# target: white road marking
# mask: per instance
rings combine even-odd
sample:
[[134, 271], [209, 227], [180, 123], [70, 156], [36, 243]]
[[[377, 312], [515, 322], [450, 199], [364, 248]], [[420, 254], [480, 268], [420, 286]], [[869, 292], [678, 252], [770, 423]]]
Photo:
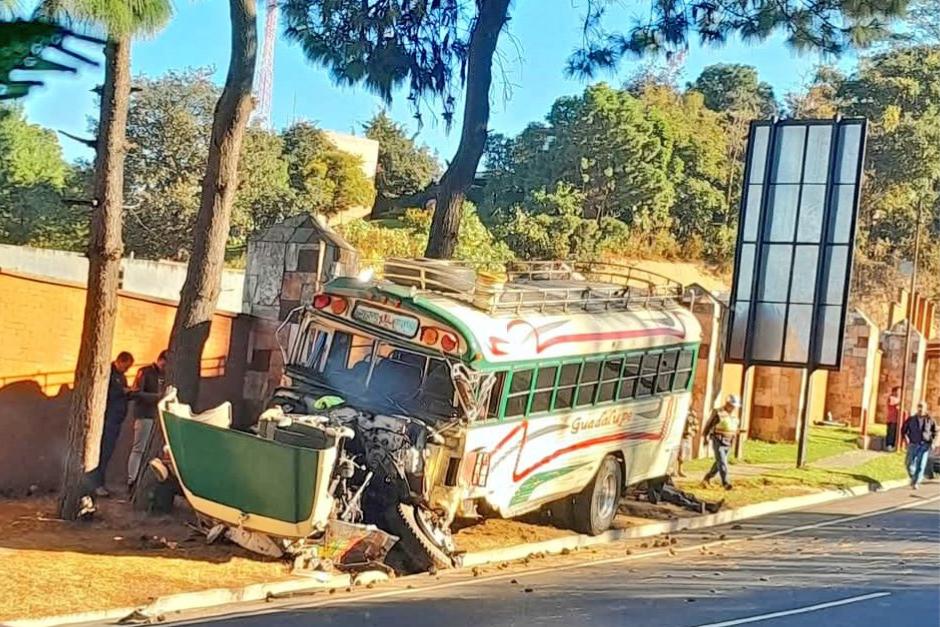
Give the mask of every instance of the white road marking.
[[[425, 586], [396, 587], [388, 590], [363, 594], [353, 594], [338, 598], [331, 595], [324, 600], [288, 602], [275, 607], [253, 610], [253, 614], [260, 615], [297, 609], [309, 609], [327, 606], [333, 607], [351, 603], [376, 600], [438, 591], [453, 588], [549, 573], [554, 573], [602, 565], [628, 562], [668, 555], [670, 548], [636, 553], [630, 555], [584, 562], [531, 569], [438, 583]], [[860, 514], [749, 536], [744, 536], [683, 547], [675, 546], [670, 549], [678, 553], [688, 553], [707, 548], [737, 544], [747, 541], [779, 536], [801, 531], [832, 526], [848, 522], [891, 513], [928, 504], [940, 500], [940, 495], [927, 499], [914, 501], [891, 507]], [[403, 585], [427, 575], [415, 575], [399, 579], [399, 585]], [[210, 617], [187, 620], [191, 624], [207, 620], [216, 620], [221, 615], [215, 614]], [[467, 571], [449, 571], [455, 576], [465, 575]], [[328, 594], [326, 589], [314, 594]]]
[[763, 621], [781, 617], [807, 613], [829, 608], [850, 604], [887, 596], [891, 596], [889, 592], [878, 592], [815, 605], [743, 618], [697, 626], [698, 627], [727, 627]]

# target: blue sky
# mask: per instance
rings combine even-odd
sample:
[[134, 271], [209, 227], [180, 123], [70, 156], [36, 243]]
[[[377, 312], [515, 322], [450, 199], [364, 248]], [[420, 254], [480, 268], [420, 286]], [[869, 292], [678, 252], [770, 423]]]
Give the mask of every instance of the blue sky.
[[[515, 0], [509, 31], [501, 37], [499, 50], [506, 81], [499, 80], [496, 85], [491, 129], [507, 134], [517, 133], [531, 121], [543, 118], [556, 97], [581, 92], [587, 83], [563, 75], [564, 61], [580, 40], [580, 16], [585, 0]], [[307, 119], [329, 129], [345, 132], [360, 132], [361, 124], [383, 107], [382, 101], [362, 88], [333, 86], [326, 71], [307, 62], [298, 48], [279, 37], [276, 50], [272, 122], [278, 129], [297, 119]], [[226, 0], [177, 0], [174, 20], [158, 35], [135, 43], [131, 58], [134, 72], [155, 76], [173, 69], [209, 65], [215, 67], [217, 82], [223, 82], [228, 60], [228, 4]], [[813, 54], [798, 54], [787, 49], [779, 38], [752, 47], [735, 41], [721, 48], [693, 46], [686, 57], [683, 80], [692, 81], [706, 65], [723, 62], [747, 63], [757, 67], [762, 79], [772, 84], [778, 97], [807, 81], [821, 58]], [[101, 81], [101, 69], [82, 69], [77, 76], [50, 76], [49, 86], [34, 92], [24, 103], [29, 120], [54, 129], [85, 135], [89, 116], [96, 115], [94, 95], [89, 90]], [[417, 137], [447, 159], [458, 144], [459, 119], [449, 134], [433, 116], [427, 115]], [[398, 96], [389, 110], [392, 116], [418, 131], [403, 93]], [[597, 78], [617, 85], [639, 67], [641, 62], [629, 60], [614, 74]], [[63, 137], [63, 150], [68, 159], [92, 157], [89, 149]], [[100, 59], [98, 50], [85, 48], [86, 52]], [[845, 57], [840, 64], [849, 66], [853, 60]]]

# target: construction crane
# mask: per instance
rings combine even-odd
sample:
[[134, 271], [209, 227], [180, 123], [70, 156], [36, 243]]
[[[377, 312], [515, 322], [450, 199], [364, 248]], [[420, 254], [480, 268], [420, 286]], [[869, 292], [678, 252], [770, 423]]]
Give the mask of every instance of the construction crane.
[[265, 22], [261, 60], [257, 70], [256, 79], [257, 86], [255, 96], [256, 105], [253, 117], [254, 122], [268, 129], [272, 126], [271, 114], [273, 89], [275, 43], [277, 35], [277, 26], [279, 10], [278, 0], [264, 0], [266, 5], [265, 12]]

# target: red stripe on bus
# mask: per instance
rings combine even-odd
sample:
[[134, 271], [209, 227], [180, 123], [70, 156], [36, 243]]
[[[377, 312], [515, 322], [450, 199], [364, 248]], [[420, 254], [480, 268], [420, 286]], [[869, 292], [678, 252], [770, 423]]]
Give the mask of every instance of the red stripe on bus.
[[660, 439], [660, 433], [621, 433], [604, 436], [581, 442], [558, 450], [542, 459], [520, 473], [513, 469], [513, 480], [517, 482], [524, 479], [538, 468], [565, 454], [578, 450], [601, 444], [622, 440], [655, 440]]

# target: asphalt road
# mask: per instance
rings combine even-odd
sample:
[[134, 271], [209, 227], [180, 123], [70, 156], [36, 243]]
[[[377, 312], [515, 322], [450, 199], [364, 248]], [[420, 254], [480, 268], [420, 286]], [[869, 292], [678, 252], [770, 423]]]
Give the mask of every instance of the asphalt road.
[[368, 590], [338, 591], [232, 608], [225, 615], [193, 617], [179, 624], [199, 624], [213, 627], [314, 626], [449, 627], [503, 625], [577, 626], [582, 625], [628, 625], [632, 627], [720, 627], [752, 624], [782, 627], [812, 625], [864, 627], [932, 627], [940, 624], [940, 485], [932, 481], [918, 491], [896, 490], [758, 519], [709, 531], [677, 534], [667, 547], [652, 548], [649, 541], [620, 544], [592, 551], [531, 561], [526, 565], [405, 578]]

